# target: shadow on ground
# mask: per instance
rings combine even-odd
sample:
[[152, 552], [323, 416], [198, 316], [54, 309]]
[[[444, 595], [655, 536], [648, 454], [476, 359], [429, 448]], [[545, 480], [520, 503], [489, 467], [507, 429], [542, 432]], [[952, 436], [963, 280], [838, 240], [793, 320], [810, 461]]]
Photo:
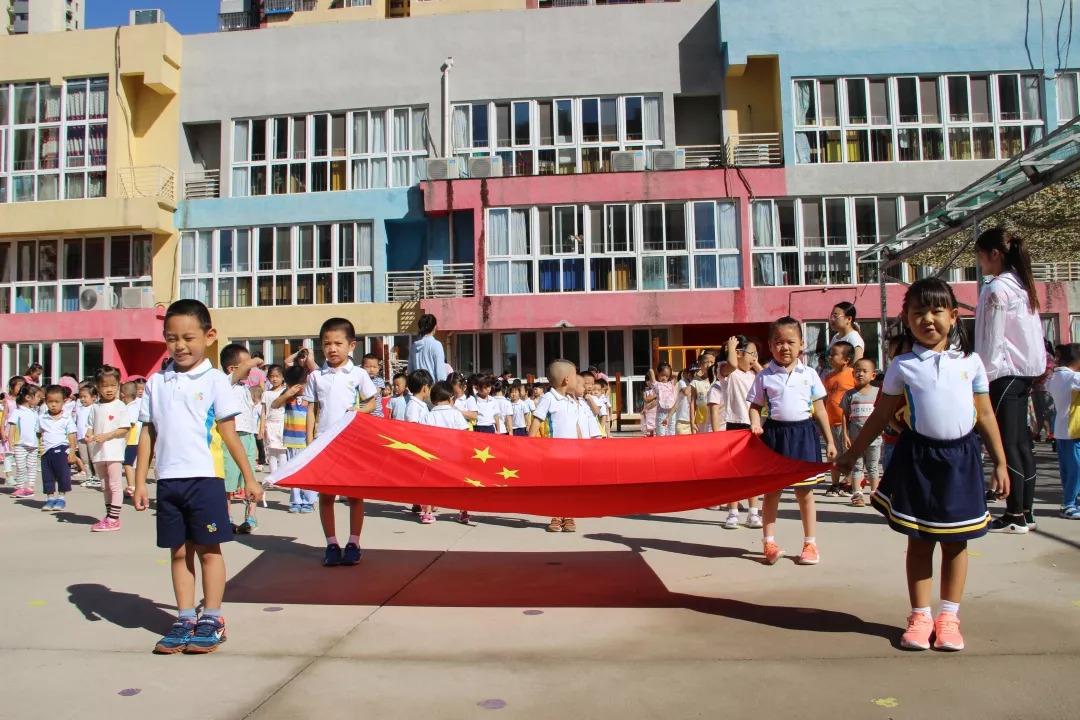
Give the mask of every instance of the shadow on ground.
[[67, 600], [80, 611], [86, 620], [95, 622], [104, 620], [120, 627], [131, 629], [141, 628], [156, 634], [163, 634], [169, 631], [175, 619], [175, 609], [172, 605], [160, 604], [136, 594], [119, 592], [99, 584], [76, 584], [68, 587], [69, 596]]

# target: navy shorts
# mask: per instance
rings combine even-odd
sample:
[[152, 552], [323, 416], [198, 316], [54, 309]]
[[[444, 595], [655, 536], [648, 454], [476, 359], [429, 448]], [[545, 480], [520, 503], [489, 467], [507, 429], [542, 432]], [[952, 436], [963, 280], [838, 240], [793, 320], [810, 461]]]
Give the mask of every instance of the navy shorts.
[[496, 432], [495, 426], [491, 425], [483, 426], [477, 425], [473, 428], [475, 432], [489, 434], [495, 434]]
[[190, 541], [197, 545], [213, 545], [233, 540], [233, 533], [223, 478], [195, 478], [161, 479], [157, 480], [157, 546], [164, 548], [176, 548]]
[[138, 449], [138, 445], [127, 445], [125, 449], [125, 454], [123, 464], [125, 466], [135, 467], [137, 459]]
[[513, 428], [513, 435], [520, 437], [528, 437], [528, 432], [527, 428]]
[[751, 430], [751, 425], [747, 423], [737, 423], [729, 422], [725, 424], [727, 430]]
[[[761, 439], [773, 451], [787, 458], [817, 463], [821, 462], [820, 434], [814, 419], [790, 422], [785, 422], [768, 419], [764, 425]], [[792, 485], [795, 487], [813, 486], [825, 478], [816, 476]]]

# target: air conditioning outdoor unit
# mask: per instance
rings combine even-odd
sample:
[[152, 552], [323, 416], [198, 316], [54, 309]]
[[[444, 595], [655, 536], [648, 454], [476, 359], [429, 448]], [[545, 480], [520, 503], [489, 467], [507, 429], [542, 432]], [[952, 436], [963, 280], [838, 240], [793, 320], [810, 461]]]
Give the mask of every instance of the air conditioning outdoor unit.
[[676, 149], [672, 150], [656, 150], [652, 151], [651, 160], [651, 169], [655, 171], [660, 171], [685, 169], [685, 150], [681, 149]]
[[464, 297], [465, 282], [465, 278], [451, 276], [437, 279], [432, 288], [432, 296], [439, 299], [450, 298], [459, 298]]
[[643, 150], [612, 152], [610, 164], [612, 172], [637, 172], [645, 170], [645, 154]]
[[427, 180], [446, 180], [459, 179], [461, 176], [461, 165], [460, 158], [431, 158], [426, 161]]
[[111, 309], [111, 305], [109, 296], [104, 285], [95, 285], [91, 286], [81, 286], [79, 296], [79, 309], [85, 311], [99, 311]]
[[130, 11], [130, 25], [139, 25], [165, 23], [165, 16], [163, 10], [157, 9], [139, 9]]
[[470, 159], [468, 169], [470, 178], [490, 178], [503, 177], [504, 172], [503, 159], [499, 156], [490, 156], [486, 157], [478, 157]]
[[124, 309], [150, 309], [155, 307], [153, 289], [149, 287], [132, 287], [122, 289], [120, 306]]
[[770, 164], [770, 149], [768, 145], [762, 144], [748, 144], [736, 146], [733, 153], [733, 161], [736, 166], [761, 166]]

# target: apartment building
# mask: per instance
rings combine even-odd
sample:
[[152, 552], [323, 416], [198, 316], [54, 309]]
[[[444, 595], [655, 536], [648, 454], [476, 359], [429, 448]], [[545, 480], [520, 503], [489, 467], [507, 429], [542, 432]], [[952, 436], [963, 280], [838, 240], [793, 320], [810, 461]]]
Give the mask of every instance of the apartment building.
[[[220, 0], [219, 31], [250, 30], [264, 28], [277, 28], [326, 23], [347, 23], [360, 20], [417, 17], [472, 12], [486, 12], [500, 10], [515, 10], [541, 7], [537, 0]], [[545, 4], [550, 4], [553, 0], [545, 0]]]
[[85, 29], [85, 0], [0, 0], [0, 36], [19, 34], [55, 32]]

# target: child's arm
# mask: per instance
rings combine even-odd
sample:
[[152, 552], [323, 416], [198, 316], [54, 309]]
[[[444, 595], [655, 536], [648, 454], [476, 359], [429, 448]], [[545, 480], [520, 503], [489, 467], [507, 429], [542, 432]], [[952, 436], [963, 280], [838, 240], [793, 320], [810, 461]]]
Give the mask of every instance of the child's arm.
[[850, 418], [850, 403], [848, 400], [847, 395], [841, 403], [843, 417], [841, 425], [842, 431], [842, 435], [843, 449], [846, 450], [850, 447], [851, 441], [848, 430], [848, 425]]
[[69, 450], [69, 462], [74, 462], [74, 458], [78, 457], [77, 456], [76, 439], [75, 433], [73, 432], [68, 434]]
[[375, 411], [378, 395], [375, 395], [365, 401], [361, 406], [357, 408], [357, 412], [369, 414], [373, 413]]
[[846, 475], [851, 472], [857, 459], [864, 453], [866, 449], [883, 431], [886, 426], [895, 415], [903, 399], [903, 395], [892, 395], [880, 393], [872, 415], [867, 420], [857, 437], [853, 440], [844, 454], [836, 459], [835, 466], [841, 475]]
[[135, 474], [135, 488], [133, 498], [133, 503], [137, 511], [143, 511], [149, 507], [148, 494], [146, 482], [152, 451], [152, 445], [150, 433], [150, 422], [143, 424], [139, 438]]
[[760, 436], [763, 432], [761, 421], [760, 411], [763, 407], [759, 404], [751, 403], [748, 412], [751, 428], [751, 432], [755, 435]]
[[976, 428], [980, 434], [994, 464], [992, 483], [992, 488], [999, 498], [1007, 496], [1010, 490], [1010, 481], [999, 430], [988, 393], [975, 393], [974, 398], [976, 413]]
[[711, 428], [712, 427], [715, 432], [720, 426], [722, 421], [720, 404], [713, 404], [709, 406]]
[[304, 389], [304, 385], [298, 384], [289, 387], [285, 390], [276, 398], [271, 403], [271, 409], [277, 409], [285, 406], [293, 398], [302, 393]]
[[240, 363], [233, 372], [229, 376], [230, 383], [235, 385], [245, 380], [249, 375], [251, 370], [264, 364], [264, 360], [259, 358], [249, 357], [248, 359]]
[[732, 337], [727, 341], [726, 348], [726, 362], [719, 369], [720, 377], [728, 377], [737, 367], [738, 358], [737, 349], [738, 341], [736, 337]]
[[308, 411], [306, 417], [306, 444], [311, 445], [315, 439], [316, 413], [318, 412], [319, 404], [317, 401], [309, 402]]
[[813, 402], [813, 409], [814, 415], [822, 434], [826, 441], [826, 456], [828, 460], [834, 460], [837, 456], [837, 449], [832, 436], [830, 425], [823, 399], [818, 399]]
[[248, 461], [246, 452], [235, 429], [235, 418], [231, 417], [217, 422], [218, 433], [244, 478], [245, 484], [245, 490], [251, 501], [256, 503], [263, 498], [263, 488], [256, 480]]

